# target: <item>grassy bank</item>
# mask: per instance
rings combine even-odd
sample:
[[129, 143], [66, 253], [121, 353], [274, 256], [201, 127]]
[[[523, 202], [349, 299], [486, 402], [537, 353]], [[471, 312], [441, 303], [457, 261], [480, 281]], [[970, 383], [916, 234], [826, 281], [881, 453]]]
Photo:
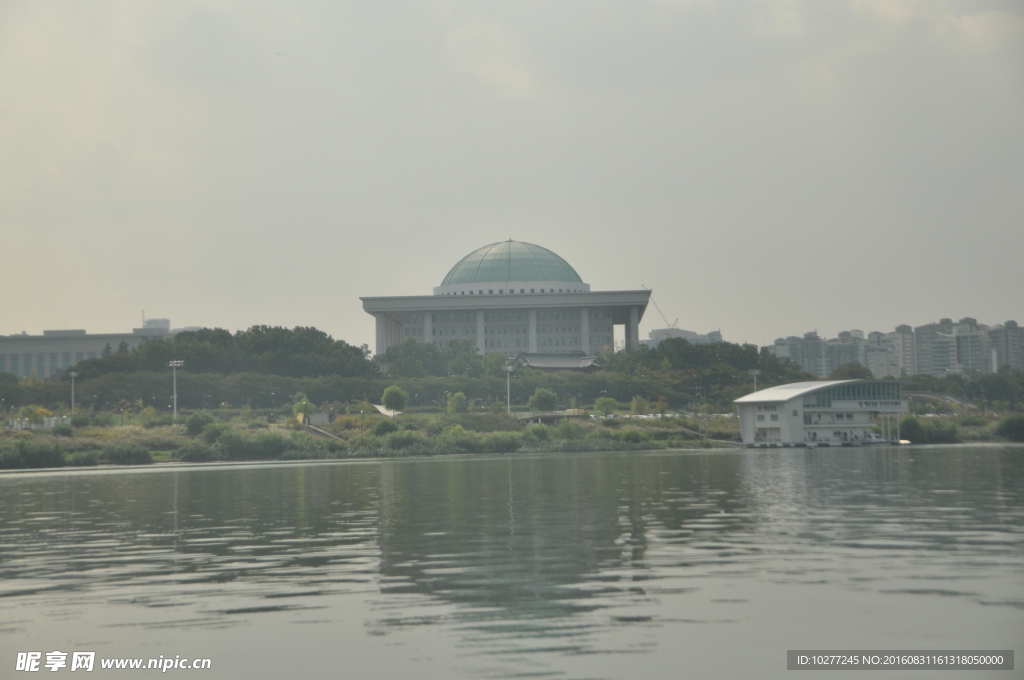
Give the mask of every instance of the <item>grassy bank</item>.
[[31, 431], [4, 430], [0, 436], [0, 470], [110, 464], [136, 465], [178, 461], [189, 462], [329, 459], [467, 454], [509, 454], [519, 452], [568, 452], [727, 447], [735, 435], [735, 419], [725, 417], [691, 420], [686, 418], [642, 419], [627, 418], [563, 420], [556, 425], [526, 424], [502, 414], [466, 414], [445, 418], [431, 414], [407, 414], [398, 418], [343, 416], [323, 428], [329, 437], [261, 419], [245, 412], [222, 412], [217, 415], [196, 412], [176, 425], [110, 425], [109, 418], [77, 419], [78, 425]]

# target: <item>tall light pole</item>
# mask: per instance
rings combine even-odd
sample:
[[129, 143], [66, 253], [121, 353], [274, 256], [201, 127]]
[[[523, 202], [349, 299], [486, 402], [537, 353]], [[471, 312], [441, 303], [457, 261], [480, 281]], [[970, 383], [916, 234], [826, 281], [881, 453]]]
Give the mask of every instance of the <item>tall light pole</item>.
[[510, 365], [505, 367], [507, 374], [507, 412], [509, 416], [511, 414], [510, 405], [510, 379], [511, 373], [515, 367]]
[[753, 376], [754, 380], [754, 392], [757, 393], [757, 375], [759, 375], [761, 371], [757, 369], [752, 369], [747, 371]]
[[74, 416], [75, 398], [75, 392], [74, 381], [78, 374], [78, 372], [74, 371], [70, 371], [69, 375], [71, 379], [71, 415]]
[[171, 360], [168, 365], [172, 368], [173, 392], [173, 420], [176, 422], [178, 407], [176, 388], [176, 369], [184, 365], [184, 360]]

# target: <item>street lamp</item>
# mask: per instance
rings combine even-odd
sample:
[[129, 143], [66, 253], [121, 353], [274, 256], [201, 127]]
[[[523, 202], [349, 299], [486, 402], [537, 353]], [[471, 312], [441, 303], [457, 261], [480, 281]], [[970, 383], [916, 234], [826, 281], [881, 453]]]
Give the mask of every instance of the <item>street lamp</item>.
[[757, 369], [752, 369], [747, 371], [753, 376], [754, 382], [754, 392], [757, 393], [757, 375], [759, 375], [761, 371]]
[[173, 360], [168, 363], [168, 366], [172, 368], [173, 392], [173, 420], [176, 422], [178, 407], [176, 388], [176, 369], [184, 365], [184, 360]]
[[510, 405], [510, 379], [511, 373], [514, 369], [514, 366], [509, 365], [503, 368], [507, 373], [507, 412], [509, 416], [511, 414]]
[[75, 378], [80, 374], [75, 371], [70, 371], [69, 375], [71, 379], [71, 415], [74, 416], [75, 397], [75, 393], [74, 382]]

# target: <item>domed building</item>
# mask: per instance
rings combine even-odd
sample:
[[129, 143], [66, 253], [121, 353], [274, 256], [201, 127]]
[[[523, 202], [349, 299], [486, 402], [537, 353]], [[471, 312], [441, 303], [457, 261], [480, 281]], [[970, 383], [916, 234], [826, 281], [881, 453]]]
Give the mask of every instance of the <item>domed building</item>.
[[534, 358], [536, 366], [560, 355], [568, 361], [546, 363], [572, 365], [572, 357], [590, 357], [612, 347], [614, 325], [624, 325], [627, 349], [638, 346], [638, 327], [651, 293], [647, 290], [594, 292], [565, 259], [542, 246], [510, 240], [483, 246], [459, 260], [430, 295], [362, 298], [364, 310], [376, 318], [376, 354], [383, 354], [389, 346], [411, 339], [441, 346], [453, 340], [473, 340], [481, 354], [500, 350], [511, 357], [521, 354]]

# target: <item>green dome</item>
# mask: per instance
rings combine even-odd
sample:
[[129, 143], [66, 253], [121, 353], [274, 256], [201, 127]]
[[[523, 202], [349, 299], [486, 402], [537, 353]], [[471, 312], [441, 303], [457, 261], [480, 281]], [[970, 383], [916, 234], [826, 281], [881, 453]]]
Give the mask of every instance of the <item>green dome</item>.
[[532, 244], [510, 240], [484, 246], [467, 255], [452, 268], [440, 286], [492, 282], [526, 282], [533, 281], [582, 283], [582, 279], [566, 261], [548, 249]]

